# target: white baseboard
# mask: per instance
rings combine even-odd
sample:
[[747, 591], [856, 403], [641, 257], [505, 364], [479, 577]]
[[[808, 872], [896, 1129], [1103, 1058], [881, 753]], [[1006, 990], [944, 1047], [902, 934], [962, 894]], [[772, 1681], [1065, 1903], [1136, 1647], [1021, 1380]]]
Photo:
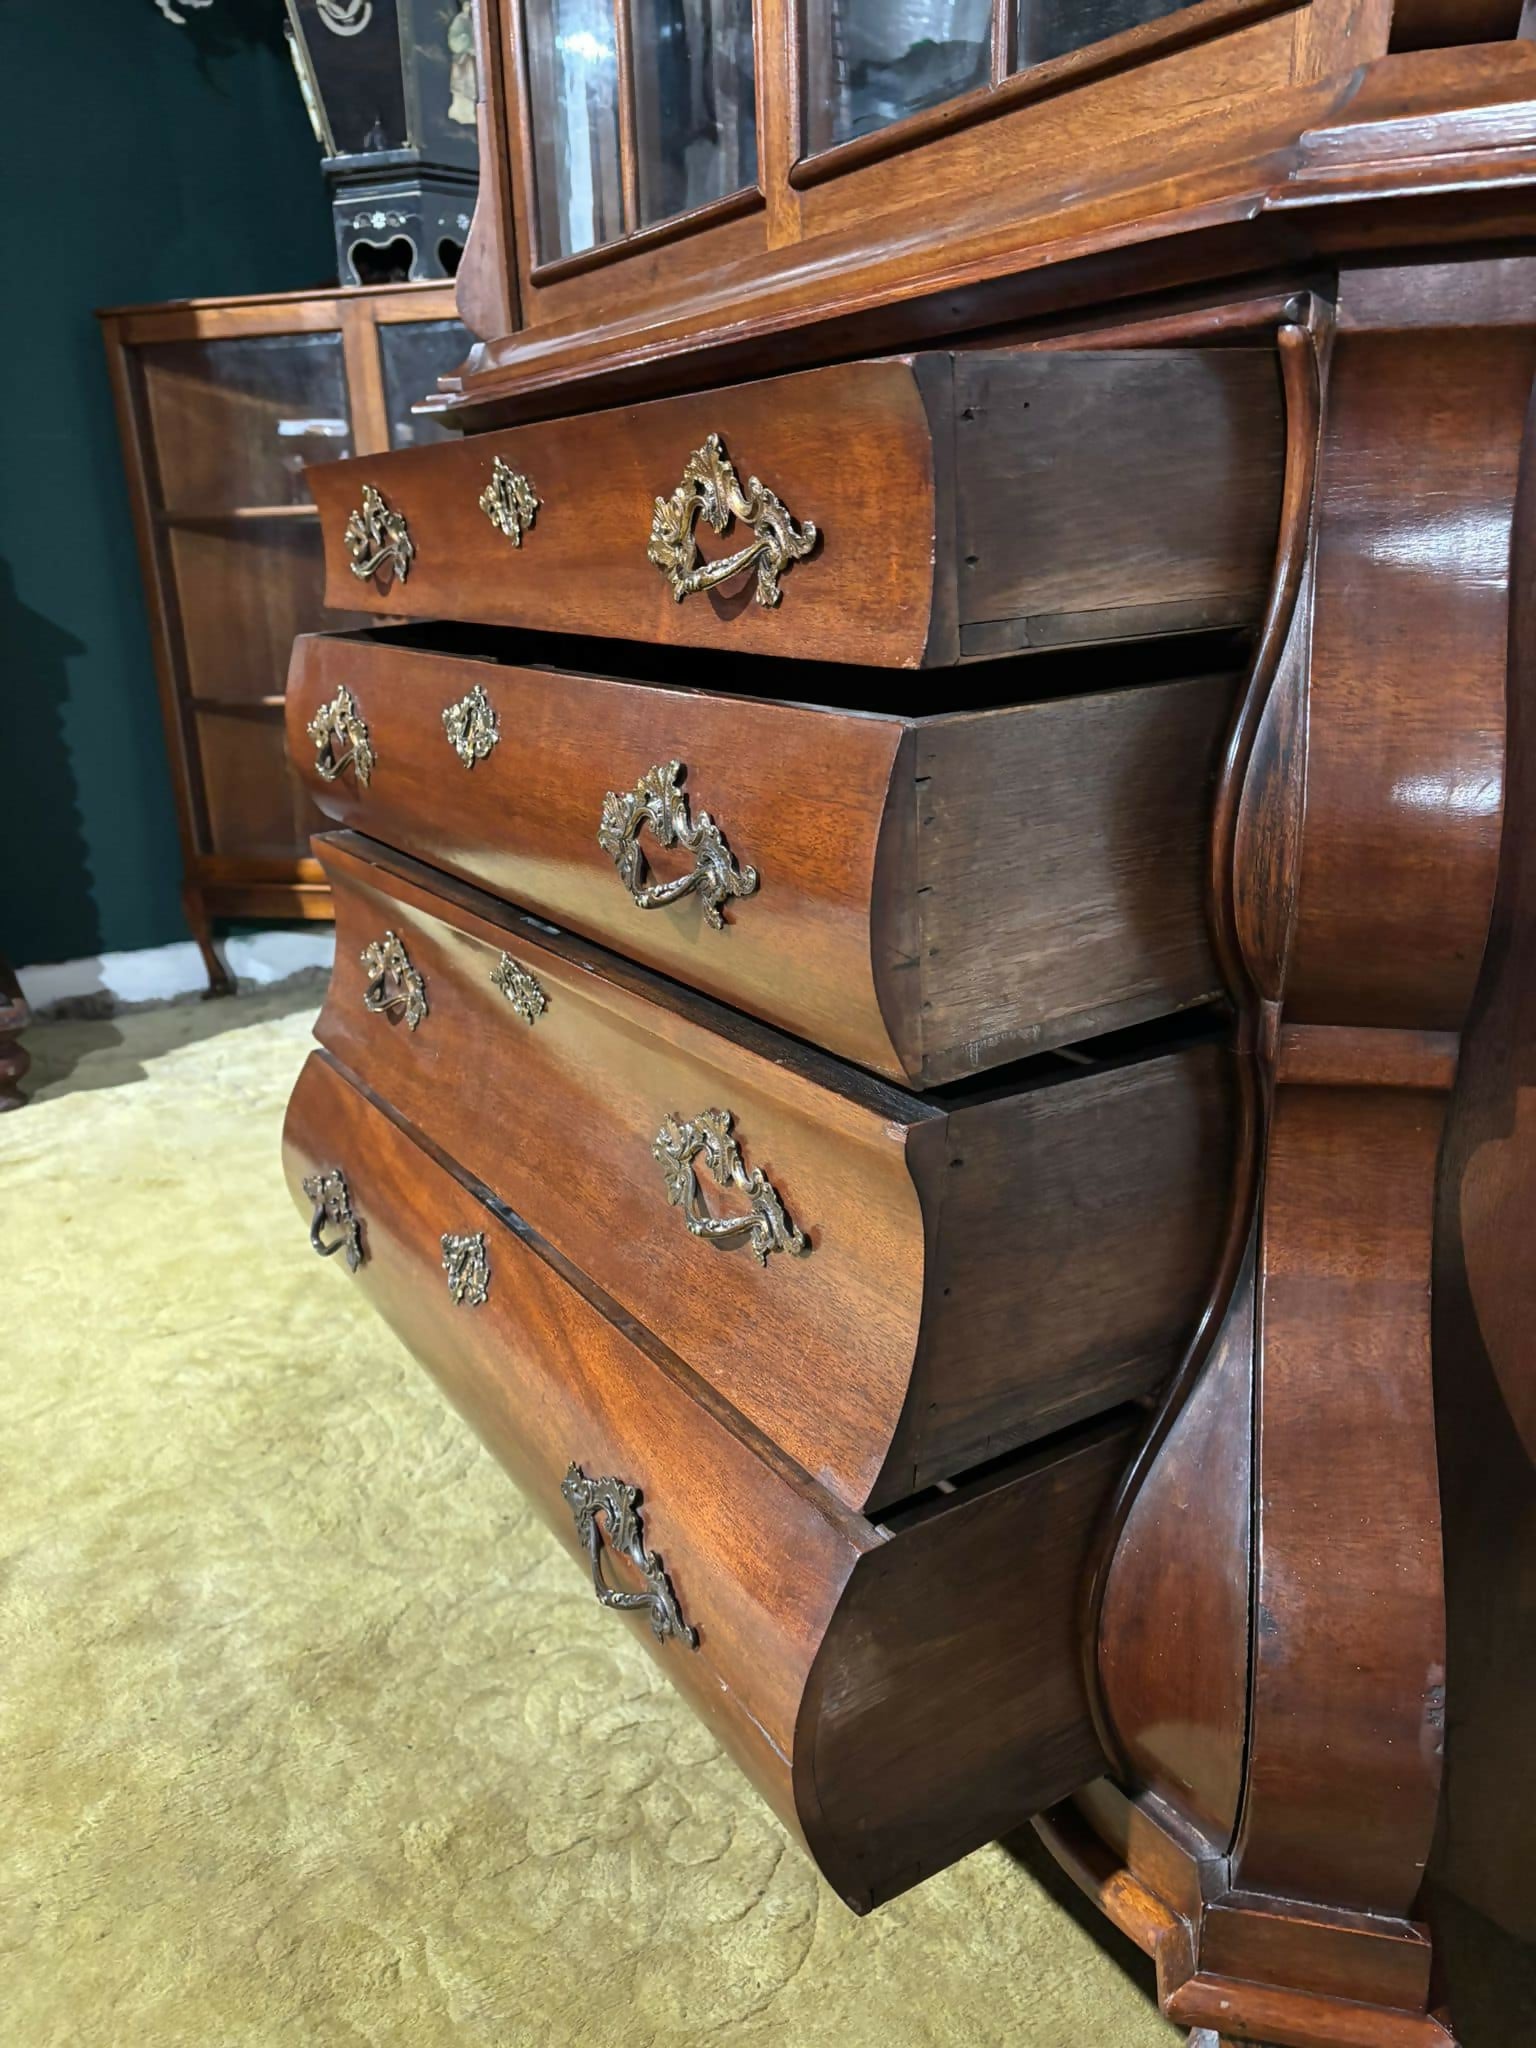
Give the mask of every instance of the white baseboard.
[[[35, 1013], [41, 1015], [59, 1007], [87, 1001], [111, 1009], [175, 1000], [203, 992], [208, 980], [198, 947], [190, 940], [154, 948], [110, 953], [55, 964], [24, 966], [17, 971], [22, 991]], [[329, 969], [334, 956], [334, 930], [329, 925], [299, 932], [276, 930], [239, 934], [218, 942], [218, 949], [240, 986], [268, 986], [308, 969]]]

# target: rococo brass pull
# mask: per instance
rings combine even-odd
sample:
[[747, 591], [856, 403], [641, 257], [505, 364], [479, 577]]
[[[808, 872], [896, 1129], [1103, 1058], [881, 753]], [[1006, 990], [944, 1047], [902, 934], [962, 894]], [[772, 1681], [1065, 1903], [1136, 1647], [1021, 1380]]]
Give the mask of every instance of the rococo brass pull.
[[370, 978], [363, 997], [365, 1010], [374, 1014], [383, 1014], [394, 1008], [401, 1007], [408, 1030], [414, 1032], [428, 1013], [423, 978], [412, 965], [402, 943], [392, 931], [387, 931], [382, 939], [368, 945], [359, 958]]
[[442, 710], [442, 721], [448, 741], [464, 766], [472, 770], [476, 763], [489, 757], [500, 738], [498, 716], [483, 687], [477, 682], [462, 699]]
[[[349, 1270], [355, 1272], [364, 1260], [360, 1223], [351, 1210], [350, 1196], [342, 1168], [321, 1169], [301, 1182], [302, 1189], [313, 1205], [310, 1233], [311, 1247], [323, 1258], [344, 1250]], [[328, 1224], [343, 1234], [328, 1243], [322, 1240], [322, 1232]]]
[[[781, 602], [779, 578], [790, 565], [810, 554], [819, 536], [814, 523], [797, 524], [780, 499], [753, 476], [744, 491], [717, 435], [712, 434], [687, 462], [681, 483], [669, 498], [656, 497], [648, 556], [667, 579], [675, 601], [718, 586], [755, 564], [757, 604], [773, 609]], [[722, 537], [735, 518], [752, 527], [753, 539], [734, 553], [710, 563], [699, 554], [695, 527], [701, 517]]]
[[546, 998], [538, 980], [503, 951], [489, 977], [491, 982], [506, 998], [515, 1012], [531, 1027], [546, 1008]]
[[[675, 760], [650, 768], [629, 793], [606, 793], [597, 837], [599, 846], [608, 854], [637, 906], [646, 910], [671, 904], [695, 890], [700, 896], [708, 923], [716, 929], [724, 929], [721, 906], [729, 899], [747, 896], [757, 891], [759, 876], [752, 866], [740, 869], [707, 811], [690, 823], [687, 798], [678, 786], [686, 770]], [[648, 823], [662, 848], [682, 847], [693, 854], [693, 872], [665, 883], [651, 883], [638, 836]]]
[[[809, 1248], [805, 1236], [788, 1222], [780, 1198], [759, 1167], [748, 1171], [731, 1131], [732, 1115], [727, 1111], [709, 1108], [689, 1123], [673, 1112], [664, 1122], [653, 1143], [653, 1155], [662, 1169], [669, 1204], [682, 1208], [689, 1233], [726, 1249], [744, 1241], [759, 1265], [764, 1267], [770, 1252], [783, 1251], [802, 1256]], [[701, 1157], [720, 1187], [742, 1193], [751, 1205], [744, 1215], [713, 1217], [703, 1203], [695, 1163]]]
[[485, 1235], [478, 1232], [470, 1234], [442, 1234], [440, 1240], [443, 1267], [451, 1300], [457, 1305], [473, 1307], [484, 1305], [488, 1298], [490, 1271]]
[[481, 508], [494, 527], [520, 549], [525, 532], [533, 528], [541, 501], [536, 494], [529, 479], [497, 456], [493, 462], [491, 481], [482, 492], [478, 501]]
[[339, 687], [331, 702], [321, 707], [305, 729], [316, 748], [316, 771], [322, 781], [335, 781], [349, 762], [353, 767], [359, 787], [366, 787], [376, 762], [367, 726], [349, 690], [344, 685]]
[[[594, 1591], [601, 1605], [616, 1610], [646, 1610], [654, 1636], [662, 1643], [675, 1636], [691, 1648], [697, 1647], [698, 1633], [684, 1620], [661, 1557], [645, 1548], [639, 1509], [640, 1490], [614, 1477], [588, 1478], [574, 1461], [568, 1468], [560, 1490], [572, 1512], [577, 1532], [590, 1560]], [[609, 1586], [604, 1578], [602, 1533], [598, 1517], [606, 1518], [609, 1544], [643, 1578], [645, 1591], [625, 1592]]]
[[390, 508], [373, 484], [362, 485], [362, 506], [350, 513], [344, 535], [351, 558], [351, 572], [360, 580], [369, 581], [387, 567], [398, 582], [405, 583], [415, 551], [404, 515]]

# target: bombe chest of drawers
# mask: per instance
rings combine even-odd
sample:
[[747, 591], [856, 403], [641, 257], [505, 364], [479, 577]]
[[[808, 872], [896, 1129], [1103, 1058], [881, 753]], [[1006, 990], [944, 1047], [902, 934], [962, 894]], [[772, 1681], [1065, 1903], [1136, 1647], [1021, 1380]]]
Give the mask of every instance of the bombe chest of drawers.
[[[867, 1911], [1030, 1817], [1067, 1868], [1157, 1960], [1165, 2010], [1207, 2041], [1414, 2048], [1451, 2041], [1420, 1897], [1443, 1773], [1447, 1565], [1520, 1584], [1456, 1475], [1469, 1409], [1442, 1398], [1438, 1469], [1430, 1351], [1536, 1413], [1504, 1251], [1536, 1166], [1514, 1107], [1528, 1030], [1517, 701], [1528, 668], [1530, 495], [1536, 58], [1512, 9], [1292, 3], [994, 8], [971, 77], [929, 75], [967, 10], [919, 6], [927, 38], [860, 4], [685, 5], [673, 29], [694, 89], [685, 145], [648, 5], [620, 3], [613, 49], [535, 0], [480, 8], [482, 196], [458, 291], [477, 348], [427, 405], [461, 434], [308, 472], [326, 544], [328, 603], [375, 623], [298, 641], [286, 699], [290, 761], [332, 828], [315, 843], [337, 914], [337, 968], [286, 1123], [284, 1169], [314, 1245], [417, 1354], [848, 1903]], [[1444, 1874], [1488, 1909], [1492, 1893], [1451, 1830]], [[1467, 1637], [1469, 1715], [1487, 1656]]]

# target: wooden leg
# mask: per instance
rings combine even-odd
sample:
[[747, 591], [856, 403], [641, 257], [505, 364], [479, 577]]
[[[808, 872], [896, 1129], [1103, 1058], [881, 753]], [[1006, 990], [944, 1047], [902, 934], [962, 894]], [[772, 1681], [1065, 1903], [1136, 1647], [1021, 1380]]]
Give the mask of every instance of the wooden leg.
[[8, 962], [0, 955], [0, 1112], [18, 1108], [26, 1101], [18, 1085], [30, 1066], [30, 1055], [20, 1044], [17, 1036], [30, 1020], [30, 1011]]
[[236, 992], [236, 982], [215, 948], [211, 920], [200, 892], [190, 885], [184, 888], [182, 897], [184, 913], [203, 958], [209, 981], [204, 999], [232, 995]]

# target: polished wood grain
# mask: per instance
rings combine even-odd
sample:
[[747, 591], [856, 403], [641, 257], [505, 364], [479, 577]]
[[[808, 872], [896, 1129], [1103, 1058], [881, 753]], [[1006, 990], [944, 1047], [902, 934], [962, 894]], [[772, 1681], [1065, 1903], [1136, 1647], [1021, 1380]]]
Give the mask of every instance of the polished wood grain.
[[[1262, 1198], [1258, 1213], [1251, 1448], [1252, 1609], [1220, 1605], [1230, 1552], [1213, 1555], [1179, 1495], [1201, 1475], [1170, 1434], [1137, 1494], [1153, 1520], [1126, 1554], [1128, 1582], [1104, 1601], [1118, 1638], [1104, 1649], [1124, 1755], [1135, 1758], [1124, 1820], [1097, 1794], [1079, 1805], [1124, 1868], [1183, 1920], [1181, 1980], [1163, 1985], [1169, 2016], [1244, 2041], [1426, 2043], [1451, 2039], [1415, 1910], [1435, 1828], [1447, 1715], [1446, 1628], [1428, 1306], [1437, 1159], [1510, 821], [1505, 794], [1510, 545], [1536, 348], [1528, 258], [1351, 272], [1315, 335], [1326, 375], [1304, 576], [1240, 783], [1228, 881], [1217, 872], [1217, 934], [1232, 933], [1262, 1089]], [[1171, 1697], [1159, 1643], [1139, 1638], [1128, 1604], [1152, 1554], [1183, 1616], [1220, 1616], [1248, 1667], [1240, 1800], [1233, 1806], [1230, 1744], [1172, 1744], [1156, 1718]], [[1202, 1374], [1217, 1375], [1247, 1313], [1241, 1293]], [[1174, 1596], [1175, 1573], [1198, 1589]]]
[[1536, 1824], [1536, 1762], [1528, 1737], [1529, 1705], [1536, 1678], [1536, 1306], [1529, 1248], [1536, 1193], [1536, 845], [1527, 826], [1536, 798], [1536, 408], [1535, 395], [1525, 418], [1512, 542], [1505, 831], [1487, 951], [1452, 1095], [1437, 1192], [1433, 1302], [1437, 1432], [1444, 1522], [1450, 1693], [1445, 1800], [1431, 1874], [1521, 1941], [1536, 1941], [1536, 1907], [1527, 1878], [1529, 1846]]
[[[1267, 350], [930, 355], [864, 362], [308, 470], [326, 537], [328, 602], [415, 617], [439, 616], [760, 654], [897, 666], [932, 666], [1029, 647], [1098, 642], [1256, 620], [1275, 529], [1283, 458], [1279, 384]], [[754, 603], [752, 574], [678, 603], [647, 551], [655, 500], [677, 489], [690, 456], [718, 434], [742, 481], [756, 476], [819, 535], [814, 553], [786, 568], [776, 608]], [[366, 482], [407, 520], [416, 552], [403, 582], [387, 569], [359, 584], [344, 540]], [[533, 529], [515, 551], [479, 509], [496, 458], [530, 478], [541, 502]], [[746, 538], [739, 524], [708, 554], [734, 551]]]
[[[1224, 674], [1145, 682], [1179, 657], [1104, 656], [1097, 669], [1125, 686], [1054, 697], [1032, 693], [1081, 682], [1080, 665], [1010, 663], [978, 673], [972, 694], [929, 716], [899, 711], [912, 685], [816, 664], [717, 663], [640, 649], [606, 650], [571, 642], [417, 629], [420, 646], [396, 635], [302, 638], [294, 649], [287, 708], [290, 755], [319, 810], [888, 1077], [926, 1087], [1211, 999], [1221, 988], [1204, 929], [1202, 868], [1206, 816], [1233, 680]], [[658, 911], [637, 908], [595, 836], [607, 791], [629, 791], [655, 764], [681, 760], [692, 814], [707, 808], [740, 865], [757, 870], [757, 892], [728, 906], [726, 930], [711, 930], [695, 895]], [[365, 788], [350, 771], [324, 782], [305, 728], [340, 686], [349, 689], [367, 721], [377, 761]], [[496, 713], [505, 742], [467, 773], [448, 747], [441, 712], [478, 685]], [[663, 877], [687, 872], [687, 855], [660, 850], [646, 833], [646, 858]]]
[[[304, 1069], [286, 1119], [283, 1165], [302, 1220], [311, 1216], [302, 1178], [340, 1164], [362, 1229], [363, 1261], [356, 1276], [315, 1268], [316, 1286], [356, 1285], [423, 1361], [583, 1567], [588, 1566], [559, 1486], [568, 1464], [639, 1487], [645, 1544], [659, 1555], [698, 1646], [656, 1641], [642, 1615], [609, 1616], [645, 1644], [856, 1911], [906, 1888], [1092, 1774], [1100, 1760], [1080, 1689], [1073, 1637], [1074, 1584], [1092, 1523], [1124, 1449], [1127, 1423], [1116, 1418], [878, 1525], [849, 1514], [739, 1421], [638, 1325], [619, 1322], [519, 1220], [491, 1207], [463, 1173], [374, 1105], [319, 1053]], [[439, 1263], [442, 1231], [485, 1234], [489, 1297], [479, 1308], [453, 1305]], [[932, 1755], [933, 1765], [914, 1782], [912, 1755]], [[609, 1557], [611, 1582], [632, 1583]]]
[[[1287, 462], [1280, 534], [1264, 623], [1226, 741], [1209, 831], [1208, 902], [1214, 951], [1238, 1014], [1234, 1068], [1238, 1132], [1226, 1225], [1204, 1312], [1120, 1485], [1085, 1592], [1083, 1637], [1090, 1692], [1106, 1746], [1153, 1796], [1167, 1798], [1221, 1842], [1237, 1823], [1247, 1734], [1248, 1613], [1252, 1507], [1251, 1414], [1255, 1323], [1254, 1238], [1261, 1184], [1274, 1030], [1268, 1007], [1277, 970], [1267, 954], [1272, 929], [1292, 903], [1285, 852], [1294, 836], [1294, 734], [1302, 673], [1292, 650], [1298, 611], [1304, 600], [1314, 508], [1321, 405], [1316, 337], [1289, 319], [1277, 332], [1287, 400]], [[1167, 1594], [1181, 1586], [1177, 1640], [1166, 1628]], [[1186, 1546], [1212, 1562], [1195, 1578], [1186, 1570]], [[1284, 309], [1311, 318], [1316, 310], [1300, 302]]]
[[1300, 1088], [1280, 1090], [1266, 1163], [1256, 1487], [1284, 1510], [1260, 1515], [1247, 1783], [1233, 1872], [1242, 1887], [1338, 1907], [1407, 1917], [1417, 1898], [1434, 1825], [1445, 1717], [1445, 1651], [1426, 1294], [1434, 1173], [1445, 1099], [1425, 1092]]
[[[1224, 1163], [1230, 1140], [1228, 1074], [1219, 1042], [1043, 1061], [1015, 1076], [1010, 1089], [930, 1101], [886, 1087], [349, 835], [319, 842], [337, 903], [339, 967], [316, 1031], [325, 1046], [489, 1186], [850, 1507], [896, 1500], [935, 1480], [1113, 1406], [1157, 1384], [1193, 1319], [1224, 1208]], [[669, 1112], [691, 1119], [709, 1107], [729, 1109], [748, 1169], [761, 1167], [811, 1248], [803, 1258], [775, 1252], [767, 1263], [693, 1239], [668, 1201], [651, 1145]], [[416, 1030], [362, 1007], [367, 974], [349, 964], [388, 929], [396, 932], [425, 983], [429, 1012]], [[538, 979], [548, 1007], [529, 1028], [489, 980], [503, 950]], [[740, 1212], [740, 1199], [710, 1189], [716, 1213]], [[835, 1375], [822, 1366], [829, 1344], [841, 1361]]]

